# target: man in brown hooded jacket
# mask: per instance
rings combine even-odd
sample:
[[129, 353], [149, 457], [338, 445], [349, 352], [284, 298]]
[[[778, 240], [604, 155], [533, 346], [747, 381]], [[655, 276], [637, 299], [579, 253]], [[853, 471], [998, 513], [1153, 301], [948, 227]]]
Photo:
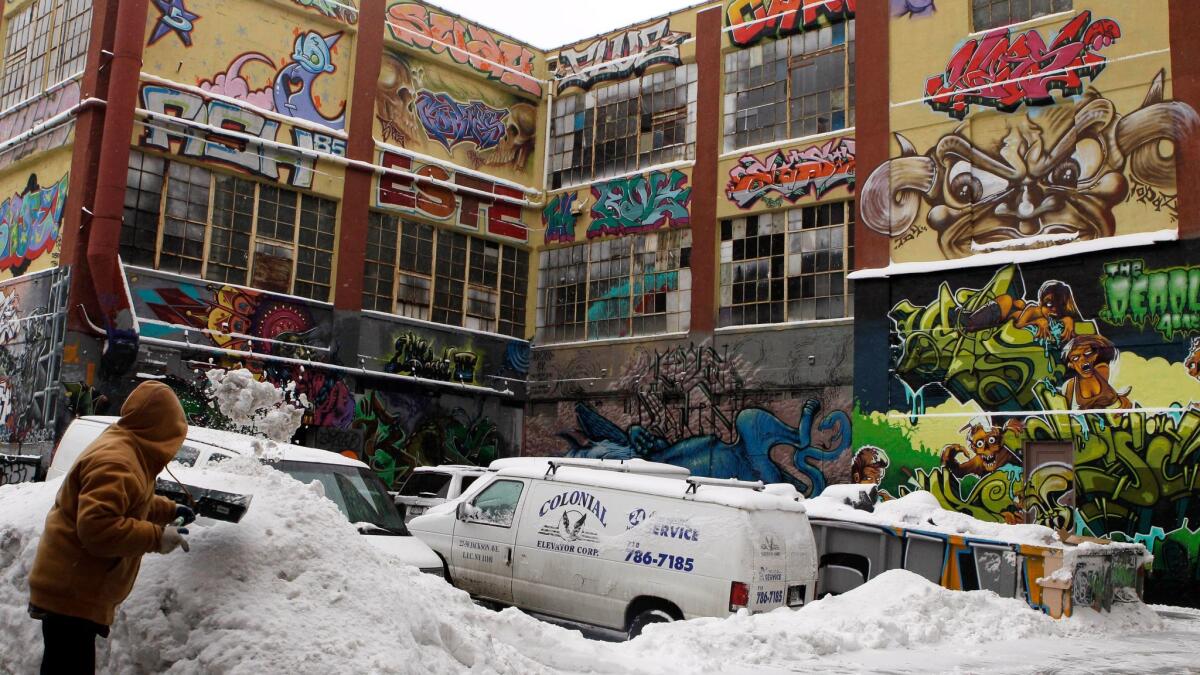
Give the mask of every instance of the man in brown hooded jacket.
[[179, 547], [189, 550], [182, 530], [167, 524], [181, 517], [188, 524], [195, 516], [191, 509], [154, 494], [156, 477], [175, 456], [187, 434], [186, 417], [175, 393], [159, 382], [145, 382], [132, 391], [121, 410], [121, 417], [84, 450], [67, 474], [48, 517], [30, 575], [30, 614], [42, 620], [44, 642], [43, 673], [95, 672], [95, 635], [107, 636], [117, 606], [129, 595], [140, 567], [141, 557], [148, 552], [168, 553]]

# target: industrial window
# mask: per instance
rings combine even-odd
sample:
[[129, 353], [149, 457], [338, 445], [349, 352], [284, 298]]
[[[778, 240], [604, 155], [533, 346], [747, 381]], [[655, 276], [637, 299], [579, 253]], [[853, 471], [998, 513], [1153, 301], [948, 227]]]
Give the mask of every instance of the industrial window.
[[973, 30], [979, 31], [1011, 25], [1049, 14], [1070, 11], [1072, 7], [1072, 0], [972, 0], [972, 14]]
[[720, 326], [727, 326], [831, 319], [853, 316], [852, 287], [844, 277], [853, 267], [854, 202], [837, 202], [722, 221], [720, 259], [721, 263]]
[[724, 147], [726, 151], [839, 130], [852, 123], [854, 94], [853, 65], [853, 47], [855, 22], [851, 20], [727, 54], [725, 58]]
[[692, 64], [627, 80], [587, 92], [562, 97], [555, 101], [548, 173], [552, 189], [633, 171], [662, 163], [693, 158], [695, 149], [696, 65]]
[[616, 239], [607, 239], [544, 251], [540, 257], [540, 284], [537, 313], [539, 342], [549, 343], [671, 333], [687, 331], [690, 321], [691, 273], [690, 268], [691, 230], [668, 230]]
[[8, 17], [5, 28], [3, 74], [0, 84], [0, 108], [7, 108], [38, 95], [51, 85], [77, 74], [83, 70], [91, 21], [92, 2], [85, 0], [33, 0], [26, 8]]
[[121, 254], [126, 263], [170, 271], [217, 282], [251, 286], [262, 290], [293, 294], [328, 302], [331, 290], [337, 203], [299, 192], [213, 172], [207, 169], [135, 151], [129, 161]]
[[456, 232], [438, 230], [427, 224], [403, 220], [393, 215], [372, 212], [369, 223], [363, 303], [365, 308], [392, 312], [398, 315], [524, 338], [526, 287], [528, 279], [528, 253], [516, 248]]

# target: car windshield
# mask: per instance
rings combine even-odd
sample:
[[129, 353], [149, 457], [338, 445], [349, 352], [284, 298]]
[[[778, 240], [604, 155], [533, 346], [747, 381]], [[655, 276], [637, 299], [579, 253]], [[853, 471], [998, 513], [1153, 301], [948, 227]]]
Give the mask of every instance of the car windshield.
[[284, 460], [278, 463], [276, 467], [303, 483], [318, 481], [322, 484], [326, 497], [334, 502], [351, 523], [366, 522], [397, 534], [408, 534], [401, 517], [378, 477], [366, 468], [353, 466]]
[[424, 471], [419, 471], [411, 475], [400, 490], [400, 496], [435, 496], [441, 498], [447, 497], [452, 475], [447, 473]]

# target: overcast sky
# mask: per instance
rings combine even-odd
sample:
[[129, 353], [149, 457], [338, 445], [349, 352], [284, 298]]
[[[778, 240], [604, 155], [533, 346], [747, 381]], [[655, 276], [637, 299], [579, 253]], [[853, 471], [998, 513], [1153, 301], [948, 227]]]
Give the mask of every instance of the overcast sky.
[[562, 46], [595, 35], [668, 13], [674, 10], [696, 4], [701, 0], [434, 0], [429, 4], [434, 4], [541, 48], [546, 49]]

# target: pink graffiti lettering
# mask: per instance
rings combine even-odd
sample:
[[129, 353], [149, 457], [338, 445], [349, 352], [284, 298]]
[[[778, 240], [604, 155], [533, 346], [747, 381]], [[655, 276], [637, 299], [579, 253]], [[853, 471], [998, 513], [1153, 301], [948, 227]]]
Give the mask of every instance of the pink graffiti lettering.
[[1084, 11], [1062, 28], [1048, 46], [1040, 33], [1032, 29], [1013, 38], [1007, 29], [1001, 28], [964, 43], [952, 56], [943, 74], [928, 78], [926, 85], [927, 102], [936, 111], [944, 112], [957, 119], [965, 118], [973, 104], [991, 107], [1004, 112], [1013, 112], [1022, 105], [1046, 105], [1052, 103], [1051, 91], [1057, 89], [1069, 97], [1083, 92], [1083, 78], [1094, 80], [1105, 67], [1107, 59], [1097, 52], [1115, 43], [1121, 36], [1120, 26], [1111, 19], [1092, 20], [1091, 11]]
[[[793, 203], [808, 195], [819, 197], [840, 185], [847, 185], [853, 190], [855, 171], [855, 140], [842, 138], [831, 141], [821, 146], [814, 146], [804, 150], [776, 151], [763, 160], [751, 155], [743, 156], [730, 172], [730, 179], [726, 189], [726, 197], [740, 208], [748, 208], [765, 197], [769, 206], [776, 206], [781, 198]], [[766, 195], [776, 193], [775, 203]]]
[[498, 38], [486, 29], [449, 16], [430, 11], [422, 5], [415, 3], [396, 3], [388, 8], [387, 26], [392, 38], [402, 44], [429, 50], [436, 54], [447, 53], [455, 62], [467, 65], [492, 79], [537, 96], [542, 94], [542, 84], [532, 75], [535, 56], [534, 52], [516, 43]]
[[[78, 82], [70, 82], [61, 88], [34, 100], [0, 118], [0, 143], [7, 141], [60, 113], [67, 111], [80, 102], [80, 86]], [[73, 129], [73, 124], [63, 124], [48, 132], [37, 136], [0, 153], [0, 169], [33, 153], [64, 145]]]
[[737, 46], [750, 46], [765, 38], [777, 38], [802, 32], [819, 25], [822, 20], [833, 22], [851, 19], [855, 14], [857, 0], [730, 0], [726, 12], [727, 25], [734, 28], [730, 32], [730, 41]]
[[59, 238], [67, 193], [68, 175], [64, 174], [58, 181], [44, 188], [39, 185], [36, 175], [31, 174], [27, 186], [23, 192], [12, 196], [0, 204], [0, 270], [11, 272], [15, 277], [23, 274], [32, 262], [53, 249]]

